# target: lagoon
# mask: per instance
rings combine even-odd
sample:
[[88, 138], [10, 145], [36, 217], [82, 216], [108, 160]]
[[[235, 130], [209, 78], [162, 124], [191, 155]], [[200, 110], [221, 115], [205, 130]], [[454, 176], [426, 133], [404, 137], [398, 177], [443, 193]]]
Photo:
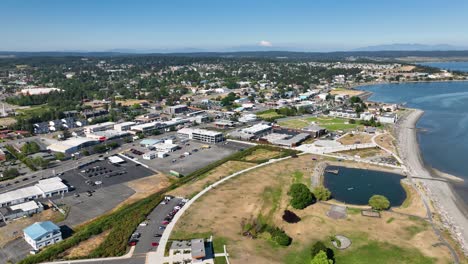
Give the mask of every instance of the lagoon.
[[370, 197], [376, 194], [383, 195], [388, 198], [392, 206], [400, 206], [406, 198], [406, 194], [400, 182], [403, 176], [398, 174], [373, 170], [350, 168], [338, 166], [328, 166], [325, 170], [339, 170], [338, 174], [334, 174], [329, 172], [325, 172], [324, 179], [324, 184], [331, 192], [334, 199], [348, 204], [361, 205], [367, 205]]

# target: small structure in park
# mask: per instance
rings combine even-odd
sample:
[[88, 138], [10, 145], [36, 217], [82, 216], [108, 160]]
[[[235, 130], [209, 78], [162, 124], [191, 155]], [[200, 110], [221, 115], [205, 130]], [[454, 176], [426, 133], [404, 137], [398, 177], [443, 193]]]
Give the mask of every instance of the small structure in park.
[[362, 216], [371, 217], [380, 218], [381, 216], [379, 211], [371, 210], [361, 210], [361, 214]]
[[334, 235], [332, 242], [333, 246], [337, 248], [338, 249], [343, 250], [347, 248], [351, 245], [351, 243], [350, 239], [342, 235], [336, 235], [335, 237]]
[[347, 215], [347, 210], [345, 206], [335, 205], [331, 205], [330, 209], [327, 213], [327, 216], [336, 220], [337, 219], [346, 219]]

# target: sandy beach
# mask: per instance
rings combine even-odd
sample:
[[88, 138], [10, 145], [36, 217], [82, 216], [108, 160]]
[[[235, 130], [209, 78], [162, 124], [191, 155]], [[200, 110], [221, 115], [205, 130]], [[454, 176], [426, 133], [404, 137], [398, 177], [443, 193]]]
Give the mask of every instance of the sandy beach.
[[454, 239], [458, 241], [466, 256], [468, 253], [468, 212], [465, 205], [452, 189], [449, 183], [440, 180], [441, 178], [435, 174], [431, 173], [431, 170], [426, 167], [422, 158], [417, 140], [416, 127], [417, 122], [424, 112], [420, 110], [413, 110], [408, 115], [402, 116], [395, 127], [397, 135], [399, 153], [406, 166], [408, 177], [414, 181], [420, 182], [422, 186], [424, 186], [427, 197], [431, 200], [442, 220], [444, 225], [451, 233]]

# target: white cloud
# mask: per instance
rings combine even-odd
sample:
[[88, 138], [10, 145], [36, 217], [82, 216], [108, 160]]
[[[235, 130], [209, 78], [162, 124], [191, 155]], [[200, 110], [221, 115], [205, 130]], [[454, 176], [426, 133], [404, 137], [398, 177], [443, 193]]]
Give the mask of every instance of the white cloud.
[[264, 47], [271, 47], [273, 46], [271, 42], [264, 40], [263, 40], [259, 42], [258, 45]]

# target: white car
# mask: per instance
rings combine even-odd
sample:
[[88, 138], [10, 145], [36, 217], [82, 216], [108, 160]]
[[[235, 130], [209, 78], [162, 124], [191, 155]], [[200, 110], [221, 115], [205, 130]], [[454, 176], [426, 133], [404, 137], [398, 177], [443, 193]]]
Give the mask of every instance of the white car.
[[175, 206], [174, 209], [176, 210], [180, 210], [182, 208], [179, 206]]
[[148, 222], [146, 221], [143, 222], [139, 224], [139, 226], [143, 226], [143, 227], [148, 225]]
[[102, 181], [95, 181], [95, 184], [98, 185], [102, 184]]

